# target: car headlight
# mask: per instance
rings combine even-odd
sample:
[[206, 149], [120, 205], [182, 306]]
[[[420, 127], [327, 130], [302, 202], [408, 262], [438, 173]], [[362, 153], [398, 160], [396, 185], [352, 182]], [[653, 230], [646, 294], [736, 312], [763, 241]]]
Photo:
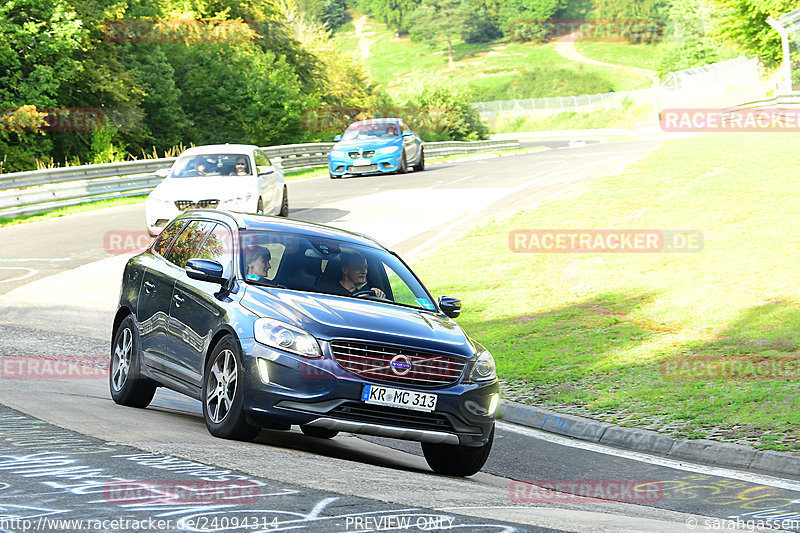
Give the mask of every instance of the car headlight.
[[479, 354], [470, 374], [470, 379], [474, 381], [486, 381], [495, 379], [497, 376], [495, 362], [489, 351], [485, 350]]
[[347, 155], [344, 151], [334, 150], [333, 149], [330, 153], [331, 158], [345, 158]]
[[160, 207], [170, 205], [172, 202], [169, 200], [163, 198], [155, 197], [148, 197], [146, 201], [152, 205], [152, 206], [156, 206]]
[[396, 152], [400, 151], [400, 147], [398, 146], [386, 146], [388, 147], [383, 147], [378, 149], [376, 152], [383, 155], [396, 153]]
[[282, 350], [291, 352], [308, 357], [321, 357], [321, 351], [317, 340], [310, 334], [300, 329], [270, 318], [260, 318], [255, 321], [254, 331], [254, 335], [257, 342]]
[[234, 205], [241, 204], [245, 203], [252, 198], [252, 193], [246, 193], [248, 194], [241, 195], [234, 198], [224, 200], [219, 204], [224, 205]]

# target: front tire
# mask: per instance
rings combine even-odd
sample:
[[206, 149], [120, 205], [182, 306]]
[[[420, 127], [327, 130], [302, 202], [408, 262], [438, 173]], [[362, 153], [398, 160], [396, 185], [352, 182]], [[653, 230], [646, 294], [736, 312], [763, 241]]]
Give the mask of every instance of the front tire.
[[404, 174], [408, 172], [407, 159], [405, 150], [404, 148], [401, 157], [400, 165], [397, 171], [398, 174]]
[[288, 190], [287, 186], [284, 186], [281, 207], [279, 214], [279, 216], [284, 217], [288, 217], [289, 213]]
[[424, 150], [421, 146], [420, 150], [420, 154], [418, 162], [413, 167], [414, 171], [416, 172], [423, 171], [425, 168]]
[[490, 453], [493, 441], [494, 427], [492, 427], [488, 442], [480, 447], [472, 447], [457, 445], [422, 443], [423, 453], [428, 464], [438, 474], [463, 477], [475, 474], [483, 467]]
[[140, 358], [139, 354], [138, 335], [133, 318], [130, 314], [122, 322], [115, 333], [111, 350], [111, 362], [109, 376], [109, 386], [112, 399], [118, 404], [130, 407], [143, 408], [150, 404], [157, 388], [151, 381], [141, 378], [139, 371]]
[[237, 343], [231, 336], [225, 336], [215, 347], [207, 361], [204, 375], [202, 401], [204, 418], [209, 432], [216, 437], [235, 440], [253, 440], [262, 429], [247, 422], [243, 406], [243, 398], [244, 374], [241, 357]]
[[259, 197], [256, 208], [256, 213], [259, 214], [263, 215], [264, 213], [263, 204], [263, 200], [260, 198]]

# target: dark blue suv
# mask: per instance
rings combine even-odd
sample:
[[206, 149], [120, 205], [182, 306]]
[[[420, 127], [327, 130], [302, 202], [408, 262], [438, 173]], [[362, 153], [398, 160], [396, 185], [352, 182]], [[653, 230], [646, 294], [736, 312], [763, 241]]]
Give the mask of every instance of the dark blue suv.
[[147, 407], [159, 385], [201, 400], [208, 430], [217, 437], [246, 440], [254, 438], [262, 428], [285, 429], [296, 423], [309, 437], [330, 438], [342, 431], [420, 441], [427, 462], [435, 472], [462, 476], [475, 474], [485, 463], [492, 445], [499, 388], [492, 355], [451, 320], [460, 313], [460, 301], [442, 296], [437, 302], [400, 258], [368, 237], [324, 226], [285, 219], [212, 210], [192, 210], [180, 216], [168, 225], [147, 251], [131, 259], [124, 269], [119, 306], [114, 320], [110, 380], [111, 395], [116, 403], [134, 407]]

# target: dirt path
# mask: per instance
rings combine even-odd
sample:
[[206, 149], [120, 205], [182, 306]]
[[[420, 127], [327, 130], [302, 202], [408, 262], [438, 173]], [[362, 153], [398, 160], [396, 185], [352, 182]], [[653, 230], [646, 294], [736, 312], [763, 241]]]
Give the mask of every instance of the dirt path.
[[655, 87], [658, 83], [658, 77], [655, 71], [647, 69], [616, 64], [599, 61], [587, 57], [581, 54], [575, 47], [574, 43], [578, 36], [579, 32], [575, 32], [559, 39], [555, 43], [555, 51], [564, 57], [572, 61], [601, 66], [627, 70], [635, 72], [647, 77], [652, 81]]
[[370, 55], [370, 45], [368, 40], [365, 36], [363, 31], [366, 24], [367, 19], [366, 15], [354, 21], [355, 33], [359, 40], [358, 46], [361, 53], [361, 58], [364, 62]]

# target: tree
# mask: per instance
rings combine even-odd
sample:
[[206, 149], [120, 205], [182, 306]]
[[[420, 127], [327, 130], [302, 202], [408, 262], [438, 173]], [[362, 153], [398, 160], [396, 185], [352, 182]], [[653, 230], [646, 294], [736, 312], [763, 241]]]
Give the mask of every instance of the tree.
[[412, 34], [412, 38], [417, 38], [434, 46], [439, 43], [446, 42], [448, 50], [448, 63], [450, 68], [454, 68], [454, 53], [452, 42], [455, 38], [460, 38], [470, 17], [461, 0], [424, 0], [422, 4], [416, 9], [409, 19], [409, 28]]
[[424, 77], [418, 81], [418, 89], [412, 92], [413, 96], [407, 104], [408, 108], [417, 110], [416, 116], [405, 120], [426, 141], [452, 140], [469, 141], [484, 139], [488, 132], [488, 127], [480, 118], [479, 114], [471, 105], [472, 98], [469, 90], [465, 87], [455, 87], [443, 81], [437, 77]]
[[669, 28], [668, 43], [660, 59], [659, 72], [662, 76], [670, 72], [707, 64], [719, 61], [718, 47], [708, 35], [706, 29], [711, 24], [711, 10], [700, 0], [674, 0], [669, 12]]
[[717, 8], [714, 34], [723, 41], [734, 41], [746, 51], [758, 55], [765, 64], [772, 66], [780, 62], [782, 55], [780, 38], [777, 32], [766, 23], [766, 19], [771, 16], [775, 18], [792, 10], [797, 7], [796, 0], [710, 0], [711, 4]]

